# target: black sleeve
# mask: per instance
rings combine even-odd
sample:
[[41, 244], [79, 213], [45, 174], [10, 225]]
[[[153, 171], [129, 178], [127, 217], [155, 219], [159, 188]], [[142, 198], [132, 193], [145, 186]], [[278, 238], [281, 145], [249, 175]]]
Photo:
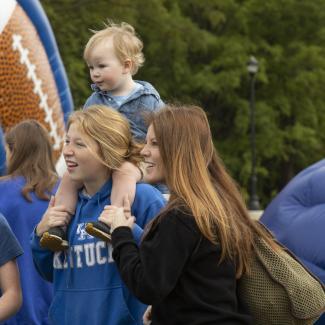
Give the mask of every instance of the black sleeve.
[[154, 304], [160, 301], [172, 291], [181, 275], [185, 265], [198, 241], [200, 236], [191, 226], [183, 222], [179, 217], [172, 214], [167, 214], [162, 220], [155, 229], [147, 235], [139, 247], [135, 243], [130, 229], [126, 227], [120, 227], [114, 230], [112, 235], [113, 257], [119, 269], [122, 278], [134, 295], [144, 303], [149, 304]]

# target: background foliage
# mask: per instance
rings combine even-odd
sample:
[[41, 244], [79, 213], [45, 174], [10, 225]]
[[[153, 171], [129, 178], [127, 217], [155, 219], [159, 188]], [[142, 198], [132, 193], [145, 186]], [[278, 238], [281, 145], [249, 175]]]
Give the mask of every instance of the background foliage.
[[156, 87], [166, 102], [179, 101], [201, 105], [208, 112], [216, 146], [230, 172], [240, 185], [246, 197], [250, 173], [251, 157], [249, 142], [249, 78], [246, 68], [248, 57], [253, 54], [259, 61], [260, 66], [256, 84], [256, 112], [258, 193], [264, 206], [297, 172], [323, 157], [325, 144], [325, 94], [323, 90], [325, 79], [325, 1], [320, 0], [111, 0], [41, 0], [53, 28], [67, 72], [76, 108], [81, 107], [90, 93], [88, 71], [82, 59], [83, 48], [91, 33], [89, 29], [102, 29], [104, 21], [108, 18], [118, 21], [125, 21], [133, 25], [144, 42], [145, 64], [135, 78], [148, 81]]

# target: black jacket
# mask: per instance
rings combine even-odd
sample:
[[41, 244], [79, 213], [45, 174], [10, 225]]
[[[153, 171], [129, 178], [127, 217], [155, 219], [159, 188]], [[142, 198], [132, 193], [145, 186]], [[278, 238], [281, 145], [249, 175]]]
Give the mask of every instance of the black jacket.
[[236, 288], [235, 267], [232, 262], [226, 260], [218, 266], [221, 250], [220, 245], [214, 245], [204, 237], [199, 230], [193, 217], [177, 211], [172, 211], [162, 218], [158, 224], [151, 229], [138, 248], [133, 238], [130, 228], [122, 227], [115, 229], [112, 235], [113, 255], [122, 277], [126, 284], [138, 299], [147, 304], [152, 305], [152, 325], [165, 324], [171, 325], [176, 324], [192, 325], [201, 324], [252, 324], [251, 318], [237, 299]]

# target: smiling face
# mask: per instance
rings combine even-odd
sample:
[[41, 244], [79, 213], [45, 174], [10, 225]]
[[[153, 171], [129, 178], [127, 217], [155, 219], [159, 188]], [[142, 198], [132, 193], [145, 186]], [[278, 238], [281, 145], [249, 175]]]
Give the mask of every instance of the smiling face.
[[90, 71], [90, 75], [91, 79], [101, 90], [106, 91], [110, 91], [114, 95], [118, 95], [123, 89], [128, 81], [128, 77], [130, 77], [130, 72], [129, 65], [122, 63], [116, 55], [112, 38], [111, 37], [106, 40], [100, 42], [94, 46], [91, 51], [87, 63]]
[[144, 157], [146, 169], [146, 174], [144, 178], [145, 182], [153, 184], [158, 183], [165, 183], [165, 177], [164, 166], [161, 158], [158, 141], [157, 142], [153, 126], [150, 124], [147, 134], [146, 139], [146, 143], [144, 147], [141, 152], [141, 155]]
[[99, 147], [96, 141], [95, 141], [83, 133], [79, 128], [77, 123], [72, 123], [69, 128], [66, 137], [63, 153], [69, 175], [72, 180], [82, 182], [88, 194], [91, 195], [95, 194], [107, 180], [109, 177], [109, 169], [94, 155], [99, 154]]

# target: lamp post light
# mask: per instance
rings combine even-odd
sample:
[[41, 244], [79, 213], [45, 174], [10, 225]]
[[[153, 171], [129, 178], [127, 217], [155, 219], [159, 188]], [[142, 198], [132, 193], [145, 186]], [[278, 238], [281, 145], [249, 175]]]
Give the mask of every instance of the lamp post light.
[[260, 210], [260, 206], [259, 199], [257, 193], [257, 185], [256, 162], [256, 145], [255, 122], [255, 77], [258, 70], [258, 62], [254, 56], [251, 56], [247, 64], [247, 70], [250, 76], [250, 141], [252, 158], [251, 167], [251, 180], [250, 197], [248, 206], [250, 210]]

